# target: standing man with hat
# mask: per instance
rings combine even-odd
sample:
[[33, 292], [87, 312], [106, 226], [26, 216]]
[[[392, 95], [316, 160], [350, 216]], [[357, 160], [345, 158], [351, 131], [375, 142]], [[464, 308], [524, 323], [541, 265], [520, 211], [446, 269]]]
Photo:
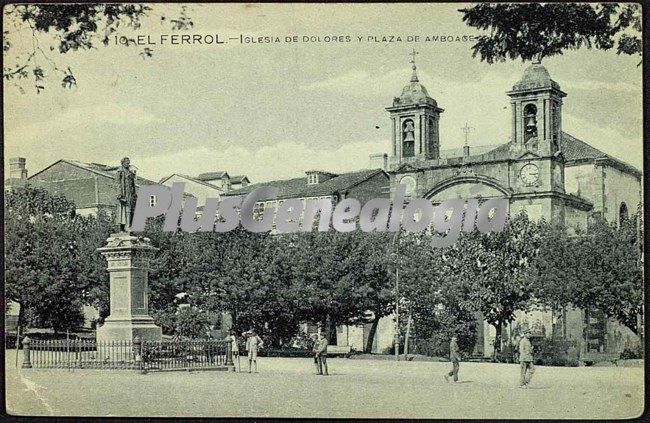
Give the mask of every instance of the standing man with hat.
[[450, 360], [452, 364], [452, 369], [449, 373], [444, 375], [445, 380], [449, 383], [449, 377], [453, 376], [453, 381], [458, 382], [459, 365], [461, 358], [459, 347], [457, 343], [457, 336], [453, 335], [451, 339], [450, 344]]
[[533, 363], [532, 346], [529, 339], [530, 333], [530, 329], [524, 329], [522, 336], [519, 342], [519, 360], [521, 368], [519, 387], [525, 389], [527, 388], [532, 378], [533, 373], [536, 371]]

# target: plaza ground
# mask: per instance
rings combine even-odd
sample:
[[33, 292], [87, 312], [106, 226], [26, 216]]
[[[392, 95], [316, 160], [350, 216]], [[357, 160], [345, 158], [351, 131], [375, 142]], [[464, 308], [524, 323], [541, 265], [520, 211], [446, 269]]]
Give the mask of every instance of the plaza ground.
[[7, 412], [17, 415], [121, 416], [223, 416], [271, 417], [466, 418], [632, 418], [640, 415], [644, 408], [643, 367], [589, 367], [567, 368], [538, 366], [530, 390], [517, 389], [519, 367], [512, 364], [460, 363], [460, 383], [446, 383], [442, 375], [451, 368], [448, 362], [398, 362], [378, 360], [329, 359], [331, 377], [315, 376], [312, 359], [298, 358], [260, 358], [259, 373], [197, 372], [177, 372], [141, 374], [130, 371], [16, 369], [14, 351], [8, 351], [5, 358]]

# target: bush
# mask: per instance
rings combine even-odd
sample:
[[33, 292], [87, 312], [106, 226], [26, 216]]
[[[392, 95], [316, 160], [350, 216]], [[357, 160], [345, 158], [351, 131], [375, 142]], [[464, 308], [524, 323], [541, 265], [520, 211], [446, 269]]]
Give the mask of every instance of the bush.
[[622, 359], [643, 359], [644, 357], [643, 345], [638, 345], [638, 346], [630, 348], [625, 348], [621, 354], [620, 357]]
[[184, 308], [179, 310], [178, 314], [176, 316], [176, 330], [179, 335], [192, 339], [201, 339], [205, 338], [207, 329], [209, 326], [208, 317], [206, 313], [193, 308]]
[[535, 361], [536, 364], [553, 366], [577, 366], [579, 359], [579, 350], [577, 341], [560, 338], [552, 339], [542, 338], [535, 341], [533, 346]]

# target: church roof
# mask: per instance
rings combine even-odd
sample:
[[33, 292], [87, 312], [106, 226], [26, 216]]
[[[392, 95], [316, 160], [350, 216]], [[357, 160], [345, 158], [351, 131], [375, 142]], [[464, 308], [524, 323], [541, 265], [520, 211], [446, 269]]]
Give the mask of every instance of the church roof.
[[[419, 81], [417, 74], [417, 70], [414, 59], [412, 62], [412, 75], [409, 84], [404, 86], [401, 94], [399, 97], [395, 97], [393, 101], [393, 107], [424, 104], [428, 104], [437, 107], [437, 102], [432, 98], [431, 98], [426, 89]], [[414, 50], [413, 55], [417, 54]]]
[[273, 187], [278, 188], [279, 192], [277, 198], [280, 199], [325, 196], [344, 191], [355, 186], [380, 173], [385, 172], [381, 169], [368, 169], [359, 171], [351, 172], [340, 174], [320, 183], [308, 185], [306, 177], [302, 177], [282, 180], [277, 180], [249, 185], [245, 187], [227, 192], [224, 196], [231, 196], [246, 195], [258, 187]]
[[534, 89], [552, 88], [560, 90], [559, 84], [553, 80], [552, 80], [548, 71], [539, 61], [534, 61], [524, 72], [523, 76], [513, 87], [513, 91], [529, 90]]
[[392, 105], [396, 106], [427, 103], [432, 105], [437, 106], [436, 101], [430, 97], [425, 87], [417, 81], [413, 82], [413, 81], [404, 87], [400, 96], [395, 98]]
[[[599, 159], [606, 159], [632, 173], [636, 175], [640, 175], [639, 170], [632, 166], [610, 155], [565, 132], [562, 132], [562, 153], [568, 165], [583, 162], [587, 162]], [[509, 144], [507, 143], [483, 154], [494, 156], [495, 159], [506, 158], [509, 156]]]

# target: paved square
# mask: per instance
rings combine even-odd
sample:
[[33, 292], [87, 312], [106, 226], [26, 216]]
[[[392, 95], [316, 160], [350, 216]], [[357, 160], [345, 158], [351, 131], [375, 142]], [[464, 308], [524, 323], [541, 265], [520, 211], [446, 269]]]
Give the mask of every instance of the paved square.
[[312, 359], [280, 358], [260, 358], [258, 374], [218, 372], [180, 372], [141, 374], [127, 371], [15, 369], [14, 353], [9, 351], [6, 358], [7, 408], [13, 414], [91, 416], [206, 416], [332, 417], [493, 418], [628, 418], [639, 416], [644, 406], [643, 368], [597, 367], [565, 368], [538, 366], [530, 390], [517, 389], [519, 366], [510, 364], [461, 363], [459, 384], [446, 383], [442, 375], [450, 368], [450, 363], [336, 359], [329, 359], [330, 377], [315, 376]]

